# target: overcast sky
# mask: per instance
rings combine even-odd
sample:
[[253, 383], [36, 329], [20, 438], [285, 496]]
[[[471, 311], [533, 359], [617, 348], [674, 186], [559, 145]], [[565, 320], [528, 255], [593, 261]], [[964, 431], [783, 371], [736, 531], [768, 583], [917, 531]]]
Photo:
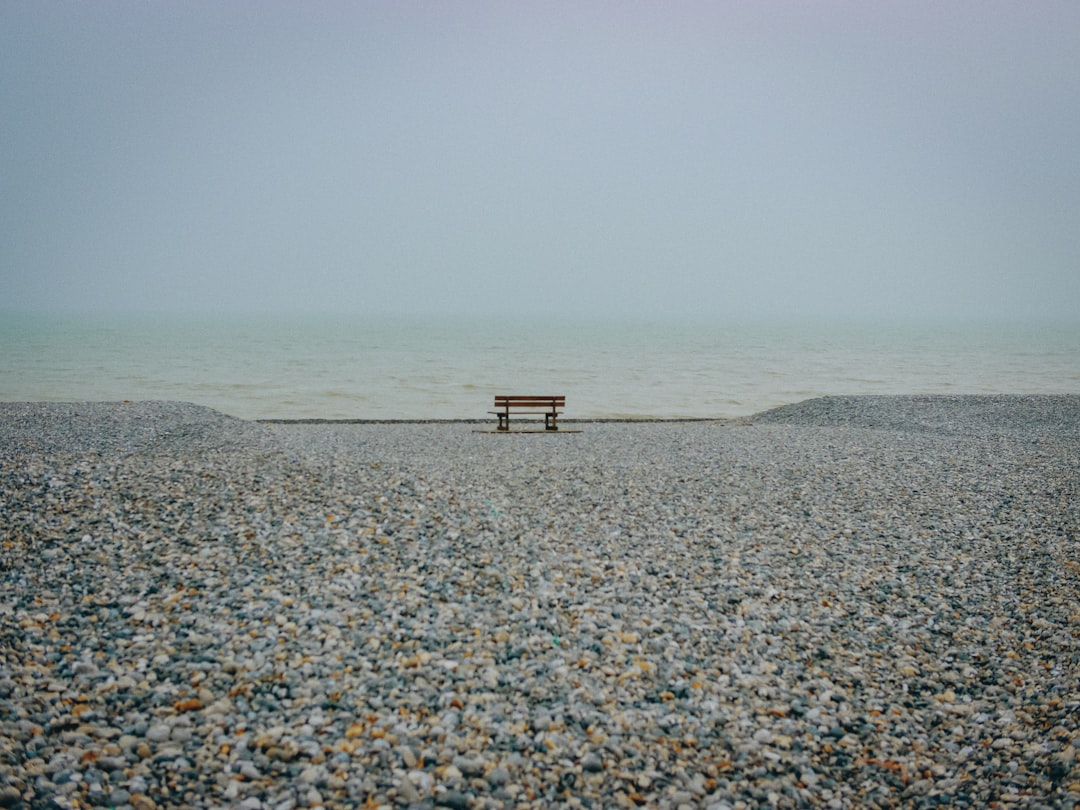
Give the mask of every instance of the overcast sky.
[[919, 2], [400, 2], [1, 1], [0, 6], [0, 309], [313, 311], [420, 313], [849, 317], [1080, 318], [1080, 2]]

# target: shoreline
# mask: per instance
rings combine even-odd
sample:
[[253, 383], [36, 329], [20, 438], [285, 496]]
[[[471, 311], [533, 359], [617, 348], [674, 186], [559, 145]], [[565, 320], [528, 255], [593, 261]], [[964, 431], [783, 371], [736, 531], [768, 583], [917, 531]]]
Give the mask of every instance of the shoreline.
[[[1080, 393], [1039, 393], [919, 394], [845, 394], [823, 395], [776, 406], [750, 414], [738, 416], [642, 416], [624, 415], [604, 417], [560, 417], [560, 423], [575, 424], [675, 424], [710, 423], [740, 426], [789, 422], [802, 424], [875, 426], [873, 418], [869, 422], [863, 413], [855, 414], [846, 406], [860, 403], [880, 413], [887, 413], [891, 405], [897, 413], [911, 413], [918, 409], [958, 409], [976, 415], [984, 422], [993, 418], [992, 410], [1003, 412], [1028, 405], [1037, 411], [1050, 407], [1065, 414], [1057, 420], [1063, 425], [1080, 419], [1074, 412], [1080, 407]], [[287, 425], [480, 425], [495, 422], [492, 417], [438, 418], [434, 417], [381, 418], [359, 417], [328, 418], [318, 417], [239, 417], [211, 407], [181, 400], [54, 400], [27, 401], [0, 401], [0, 408], [99, 408], [165, 405], [189, 407], [248, 424]], [[532, 424], [543, 420], [521, 417], [514, 422]], [[875, 422], [883, 425], [890, 420], [878, 417]], [[829, 414], [833, 408], [839, 409], [837, 414]]]
[[[492, 424], [495, 420], [488, 418], [467, 418], [451, 419], [423, 418], [383, 419], [353, 418], [337, 419], [309, 418], [262, 418], [246, 420], [262, 424], [298, 424], [345, 425], [354, 424], [358, 425], [457, 424], [473, 425], [480, 424]], [[582, 424], [687, 423], [700, 422], [740, 423], [752, 418], [724, 417], [642, 417], [559, 418], [559, 423]], [[514, 418], [514, 423], [542, 424], [543, 420], [528, 418]]]
[[826, 397], [767, 411], [746, 420], [594, 422], [568, 441], [491, 441], [461, 422], [250, 422], [185, 403], [0, 404], [0, 497], [5, 505], [0, 564], [0, 794], [6, 806], [104, 804], [134, 810], [168, 807], [402, 806], [464, 808], [830, 806], [1072, 806], [1080, 796], [1080, 396]]

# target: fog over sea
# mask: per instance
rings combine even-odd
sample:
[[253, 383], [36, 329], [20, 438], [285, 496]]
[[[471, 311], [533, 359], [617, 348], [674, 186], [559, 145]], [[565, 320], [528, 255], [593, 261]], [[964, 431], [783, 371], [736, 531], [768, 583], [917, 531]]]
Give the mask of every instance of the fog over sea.
[[177, 400], [198, 403], [243, 419], [484, 419], [496, 393], [566, 394], [566, 418], [655, 417], [737, 417], [821, 395], [880, 394], [1080, 393], [1080, 324], [900, 322], [889, 323], [743, 322], [727, 320], [443, 317], [214, 315], [36, 315], [7, 313], [0, 323], [0, 401]]

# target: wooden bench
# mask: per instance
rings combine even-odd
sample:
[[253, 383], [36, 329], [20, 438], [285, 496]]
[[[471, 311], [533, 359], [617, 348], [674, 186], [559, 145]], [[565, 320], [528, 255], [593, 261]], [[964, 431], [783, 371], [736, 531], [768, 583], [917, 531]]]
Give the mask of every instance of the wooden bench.
[[509, 431], [511, 413], [518, 415], [543, 415], [545, 419], [545, 429], [549, 431], [558, 431], [557, 418], [565, 404], [565, 396], [550, 396], [496, 395], [494, 399], [494, 410], [488, 412], [497, 416], [499, 420], [497, 430], [502, 431]]

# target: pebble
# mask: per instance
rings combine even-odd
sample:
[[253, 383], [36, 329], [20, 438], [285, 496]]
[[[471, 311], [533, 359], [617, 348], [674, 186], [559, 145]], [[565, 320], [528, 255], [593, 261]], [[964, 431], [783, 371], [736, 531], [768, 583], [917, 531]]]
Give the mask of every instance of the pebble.
[[172, 733], [172, 726], [165, 724], [156, 724], [148, 729], [145, 733], [144, 738], [149, 741], [159, 743], [169, 739]]
[[652, 807], [1071, 806], [1080, 802], [1080, 396], [831, 397], [807, 401], [738, 421], [592, 423], [573, 434], [488, 435], [467, 424], [265, 424], [245, 422], [185, 403], [0, 403], [0, 593], [0, 807], [73, 806], [244, 808], [648, 806]]

